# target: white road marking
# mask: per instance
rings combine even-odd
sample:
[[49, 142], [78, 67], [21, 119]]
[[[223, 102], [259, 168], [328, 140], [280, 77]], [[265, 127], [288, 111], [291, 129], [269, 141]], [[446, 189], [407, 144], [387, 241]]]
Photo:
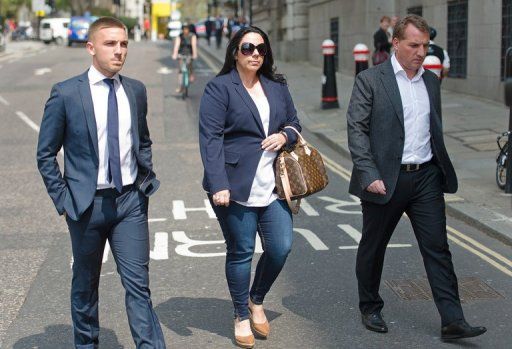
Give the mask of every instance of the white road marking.
[[[355, 214], [359, 215], [363, 213], [360, 209], [360, 199], [353, 195], [349, 195], [352, 201], [347, 201], [341, 200], [326, 196], [320, 196], [319, 199], [328, 202], [333, 203], [324, 208], [327, 210], [335, 213], [348, 214]], [[355, 211], [342, 209], [342, 207], [350, 207], [353, 206], [359, 208]]]
[[193, 240], [187, 237], [184, 231], [173, 231], [172, 236], [175, 241], [180, 243], [182, 243], [175, 247], [175, 251], [178, 255], [190, 257], [214, 257], [225, 256], [225, 252], [211, 253], [198, 253], [190, 251], [190, 248], [195, 246], [212, 245], [224, 244], [225, 240], [213, 240], [209, 241], [197, 240]]
[[[353, 240], [359, 244], [361, 239], [362, 234], [357, 230], [350, 225], [344, 224], [339, 224], [338, 227], [348, 234]], [[412, 245], [410, 244], [388, 244], [388, 246], [386, 247], [393, 248], [399, 248], [412, 247]], [[339, 246], [338, 248], [342, 250], [347, 250], [358, 249], [359, 245], [351, 245], [349, 246]]]
[[165, 260], [169, 259], [168, 248], [168, 233], [166, 232], [156, 232], [155, 235], [154, 249], [150, 251], [150, 258], [153, 260]]
[[1, 96], [0, 97], [0, 103], [4, 104], [5, 106], [9, 106], [10, 104], [6, 99]]
[[306, 199], [302, 199], [301, 202], [301, 209], [309, 216], [319, 216], [319, 214], [309, 203]]
[[173, 200], [173, 207], [172, 212], [175, 220], [183, 220], [187, 219], [187, 212], [205, 211], [208, 215], [210, 219], [216, 219], [215, 211], [214, 212], [208, 199], [204, 199], [204, 207], [194, 208], [186, 208], [183, 200]]
[[45, 67], [44, 68], [40, 68], [35, 70], [34, 73], [34, 75], [39, 76], [41, 76], [45, 74], [53, 72], [52, 71], [52, 69]]
[[329, 250], [328, 246], [327, 246], [319, 239], [317, 235], [312, 232], [311, 230], [298, 228], [294, 228], [293, 230], [303, 236], [308, 242], [315, 250]]
[[20, 111], [18, 111], [17, 110], [16, 115], [30, 127], [35, 131], [36, 131], [38, 134], [40, 129], [38, 125], [33, 122], [27, 115]]
[[156, 222], [163, 222], [168, 220], [165, 218], [149, 218], [148, 221], [149, 223]]
[[174, 70], [167, 68], [169, 67], [162, 67], [158, 69], [157, 72], [159, 74], [167, 75], [172, 73], [173, 71]]

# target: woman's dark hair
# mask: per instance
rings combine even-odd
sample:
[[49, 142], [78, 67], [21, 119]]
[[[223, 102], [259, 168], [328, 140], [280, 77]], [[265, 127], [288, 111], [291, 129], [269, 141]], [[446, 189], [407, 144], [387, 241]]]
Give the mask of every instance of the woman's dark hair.
[[262, 36], [264, 43], [267, 48], [267, 52], [263, 58], [263, 63], [257, 73], [260, 74], [273, 81], [281, 83], [286, 83], [285, 77], [281, 74], [276, 73], [276, 67], [275, 69], [270, 43], [268, 37], [264, 31], [257, 27], [253, 26], [240, 28], [229, 42], [227, 48], [224, 64], [221, 70], [217, 75], [218, 76], [228, 74], [232, 69], [236, 67], [236, 62], [235, 57], [237, 53], [243, 37], [249, 33], [256, 33]]

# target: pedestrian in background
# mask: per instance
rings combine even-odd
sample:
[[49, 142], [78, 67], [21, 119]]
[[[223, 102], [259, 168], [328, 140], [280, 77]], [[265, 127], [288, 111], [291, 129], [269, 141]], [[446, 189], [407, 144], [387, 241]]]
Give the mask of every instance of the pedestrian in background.
[[429, 28], [424, 18], [414, 15], [409, 15], [398, 22], [393, 36], [394, 55], [383, 64], [360, 73], [356, 78], [347, 114], [349, 147], [354, 165], [349, 192], [361, 198], [363, 218], [362, 236], [357, 253], [356, 270], [359, 294], [359, 305], [363, 323], [368, 330], [387, 333], [388, 328], [381, 314], [384, 303], [379, 294], [379, 290], [386, 247], [398, 222], [405, 211], [410, 221], [420, 249], [435, 303], [441, 316], [441, 339], [446, 340], [477, 336], [486, 332], [485, 327], [471, 327], [465, 320], [460, 302], [457, 281], [447, 240], [445, 204], [443, 192], [454, 193], [457, 189], [457, 178], [443, 141], [439, 79], [434, 73], [421, 67], [429, 46]]
[[[187, 64], [190, 75], [190, 82], [192, 82], [196, 79], [193, 70], [193, 62], [197, 57], [197, 38], [196, 34], [192, 31], [190, 25], [184, 23], [182, 27], [182, 31], [179, 36], [175, 39], [172, 57], [175, 60], [179, 59], [178, 62], [178, 66], [181, 67], [183, 58], [187, 60]], [[178, 87], [176, 90], [177, 93], [181, 93], [183, 88], [181, 85], [182, 77], [181, 70], [179, 70], [178, 77]]]
[[220, 15], [216, 18], [215, 23], [215, 29], [216, 45], [217, 49], [220, 49], [221, 48], [223, 32], [224, 28], [224, 22], [223, 18]]
[[204, 23], [205, 27], [205, 38], [207, 42], [208, 46], [212, 45], [211, 44], [210, 40], [212, 32], [213, 22], [209, 16]]
[[392, 41], [394, 28], [396, 25], [399, 19], [399, 17], [397, 16], [392, 16], [390, 20], [390, 24], [388, 28], [387, 27], [387, 32], [388, 42], [390, 43], [391, 47], [390, 49], [392, 50], [393, 49], [392, 45]]
[[438, 45], [433, 41], [437, 34], [436, 28], [430, 27], [429, 33], [430, 35], [429, 47], [427, 55], [432, 55], [438, 57], [442, 64], [442, 68], [440, 78], [440, 82], [442, 82], [443, 78], [447, 76], [450, 68], [450, 60], [448, 54], [448, 52]]
[[[285, 201], [277, 199], [273, 164], [279, 150], [296, 142], [297, 134], [284, 126], [292, 126], [300, 133], [299, 120], [284, 77], [275, 72], [271, 47], [267, 35], [258, 27], [245, 27], [238, 31], [228, 45], [224, 64], [219, 74], [207, 84], [200, 106], [199, 132], [200, 150], [205, 172], [203, 184], [217, 217], [226, 242], [227, 250], [225, 272], [234, 307], [235, 327], [234, 332], [236, 344], [247, 349], [254, 346], [254, 334], [266, 338], [271, 330], [263, 309], [263, 301], [283, 267], [291, 248], [293, 231], [291, 211]], [[264, 252], [258, 262], [252, 286], [249, 291], [251, 276], [251, 262], [254, 254], [256, 231], [260, 236]]]
[[[128, 44], [127, 28], [117, 18], [103, 17], [94, 22], [89, 29], [89, 40], [85, 46], [92, 57], [92, 65], [85, 73], [54, 85], [49, 99], [46, 104], [40, 129], [37, 153], [38, 167], [50, 196], [59, 214], [64, 215], [70, 232], [73, 257], [71, 295], [71, 311], [73, 324], [75, 348], [98, 348], [99, 342], [98, 288], [105, 244], [108, 239], [125, 292], [125, 303], [132, 336], [137, 348], [165, 348], [164, 337], [150, 298], [149, 270], [148, 196], [154, 193], [160, 185], [152, 169], [152, 158], [151, 141], [146, 120], [147, 106], [146, 88], [142, 83], [119, 74], [126, 59]], [[56, 157], [63, 146], [64, 152], [64, 175], [60, 170]]]
[[374, 52], [372, 56], [372, 62], [374, 66], [382, 63], [386, 61], [389, 57], [391, 45], [388, 40], [387, 31], [390, 25], [390, 18], [387, 16], [383, 16], [380, 21], [380, 26], [378, 30], [374, 34]]

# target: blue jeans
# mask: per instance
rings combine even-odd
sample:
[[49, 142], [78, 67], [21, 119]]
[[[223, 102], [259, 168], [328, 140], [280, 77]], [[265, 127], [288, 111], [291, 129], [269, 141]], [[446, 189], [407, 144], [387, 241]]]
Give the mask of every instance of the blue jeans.
[[[234, 316], [242, 321], [249, 318], [248, 304], [249, 296], [254, 304], [262, 304], [265, 296], [278, 276], [284, 265], [292, 246], [293, 234], [292, 215], [287, 203], [281, 200], [277, 200], [265, 207], [247, 207], [231, 201], [229, 207], [212, 205], [216, 214], [226, 242], [227, 250], [225, 271], [229, 289], [234, 306]], [[264, 252], [258, 262], [252, 286], [249, 293], [251, 274], [251, 263], [255, 248], [256, 230], [261, 238]]]

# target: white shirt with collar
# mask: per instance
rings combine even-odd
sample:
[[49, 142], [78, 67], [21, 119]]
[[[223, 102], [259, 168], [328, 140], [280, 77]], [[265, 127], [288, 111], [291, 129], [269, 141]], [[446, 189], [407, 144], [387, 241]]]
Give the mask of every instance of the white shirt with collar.
[[402, 164], [421, 164], [429, 161], [433, 158], [430, 139], [430, 102], [428, 92], [423, 79], [424, 68], [420, 67], [416, 75], [411, 79], [408, 78], [406, 73], [393, 53], [391, 61], [399, 89], [403, 108], [405, 137], [402, 159]]
[[[108, 159], [107, 120], [108, 102], [109, 86], [103, 81], [106, 77], [93, 66], [91, 66], [88, 72], [88, 76], [94, 108], [98, 139], [99, 163], [97, 185], [97, 189], [113, 188], [115, 184], [108, 182]], [[122, 85], [118, 74], [114, 74], [113, 78], [118, 106], [119, 126], [119, 138], [120, 160], [123, 187], [134, 183], [137, 175], [137, 167], [132, 148], [133, 142], [132, 138], [131, 117], [130, 107], [128, 98]]]

